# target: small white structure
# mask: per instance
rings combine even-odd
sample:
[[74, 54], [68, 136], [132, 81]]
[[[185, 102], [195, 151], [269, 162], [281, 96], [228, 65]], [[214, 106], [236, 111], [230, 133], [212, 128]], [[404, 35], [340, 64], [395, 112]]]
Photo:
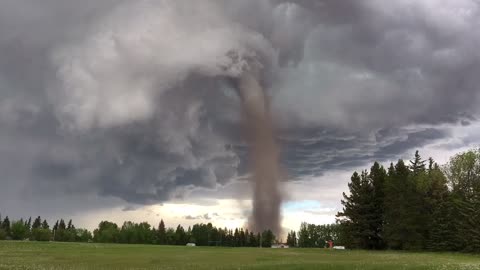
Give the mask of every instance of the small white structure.
[[333, 249], [341, 250], [345, 250], [345, 247], [343, 246], [334, 246]]
[[197, 245], [194, 243], [187, 243], [186, 246], [190, 247], [194, 247]]
[[274, 244], [270, 247], [273, 248], [289, 248], [289, 245], [285, 244]]

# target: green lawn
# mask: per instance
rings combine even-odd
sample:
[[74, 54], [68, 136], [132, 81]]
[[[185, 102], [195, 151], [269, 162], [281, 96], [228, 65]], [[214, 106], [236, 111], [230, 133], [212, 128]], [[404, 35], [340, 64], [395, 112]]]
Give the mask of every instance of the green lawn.
[[318, 249], [218, 248], [171, 246], [128, 245], [100, 244], [56, 243], [22, 242], [0, 241], [0, 269], [210, 269], [334, 269], [371, 270], [369, 269], [388, 270], [402, 269], [461, 270], [480, 269], [480, 256], [459, 254], [380, 252], [327, 250]]

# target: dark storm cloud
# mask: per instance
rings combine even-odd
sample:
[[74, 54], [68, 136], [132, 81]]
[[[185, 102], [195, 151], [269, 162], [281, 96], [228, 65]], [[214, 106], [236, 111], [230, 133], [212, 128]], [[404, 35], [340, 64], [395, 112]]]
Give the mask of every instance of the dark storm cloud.
[[[184, 196], [189, 191], [201, 189], [211, 196], [218, 190], [247, 173], [247, 148], [242, 140], [242, 128], [238, 98], [225, 76], [235, 76], [235, 65], [223, 54], [234, 49], [254, 49], [265, 59], [269, 75], [265, 79], [279, 132], [284, 165], [290, 180], [320, 175], [329, 170], [340, 170], [360, 166], [372, 160], [389, 160], [406, 151], [450, 136], [447, 128], [433, 126], [442, 123], [470, 124], [478, 112], [480, 59], [476, 53], [480, 40], [477, 34], [479, 5], [473, 0], [447, 1], [387, 1], [288, 1], [119, 1], [8, 0], [0, 2], [0, 167], [1, 175], [0, 203], [14, 209], [15, 194], [28, 194], [33, 202], [45, 197], [53, 200], [73, 196], [99, 195], [117, 202], [115, 198], [138, 204], [150, 204]], [[80, 199], [62, 205], [66, 210], [82, 203]], [[82, 204], [95, 209], [93, 201]]]
[[399, 128], [393, 128], [389, 130], [382, 130], [373, 136], [367, 136], [360, 134], [353, 134], [334, 132], [327, 132], [318, 129], [304, 130], [300, 133], [293, 133], [288, 137], [281, 138], [284, 148], [285, 153], [283, 162], [288, 169], [290, 176], [294, 178], [300, 178], [320, 176], [330, 170], [342, 171], [351, 168], [360, 168], [367, 163], [375, 161], [385, 161], [404, 153], [408, 152], [427, 144], [448, 137], [448, 131], [442, 129], [428, 128], [421, 128], [419, 127], [412, 130]]

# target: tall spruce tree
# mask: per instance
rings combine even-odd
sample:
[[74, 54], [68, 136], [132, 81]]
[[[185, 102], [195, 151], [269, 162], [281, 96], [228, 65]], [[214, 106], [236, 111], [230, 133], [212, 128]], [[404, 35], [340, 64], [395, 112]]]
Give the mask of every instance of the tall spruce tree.
[[384, 233], [385, 204], [385, 185], [387, 174], [386, 169], [377, 162], [375, 162], [370, 171], [370, 178], [372, 182], [373, 190], [373, 203], [372, 216], [370, 222], [371, 230], [373, 231], [372, 244], [373, 249], [381, 249], [385, 248]]
[[451, 228], [446, 219], [442, 221], [445, 217], [450, 217], [451, 213], [448, 213], [451, 211], [447, 181], [445, 176], [438, 165], [430, 157], [429, 162], [429, 166], [426, 175], [422, 178], [426, 179], [426, 184], [422, 184], [421, 180], [419, 185], [421, 188], [419, 190], [423, 199], [424, 228], [424, 237], [425, 241], [424, 248], [438, 250], [440, 246], [444, 246], [441, 250], [449, 250], [444, 247], [452, 244], [448, 243], [454, 240], [450, 237], [452, 226]]
[[44, 221], [42, 223], [42, 229], [49, 229], [49, 226], [47, 221], [46, 220], [45, 218]]
[[7, 237], [10, 233], [10, 221], [8, 217], [9, 216], [6, 216], [2, 223], [2, 228], [5, 232], [7, 235]]
[[422, 241], [417, 229], [418, 229], [416, 224], [418, 216], [416, 213], [416, 197], [417, 197], [415, 185], [410, 176], [410, 171], [403, 161], [399, 160], [395, 166], [391, 165], [390, 167], [385, 189], [386, 193], [386, 197], [385, 204], [386, 208], [385, 213], [385, 238], [390, 248], [395, 249], [415, 249], [419, 248], [418, 241]]
[[354, 241], [354, 245], [359, 248], [370, 249], [376, 248], [379, 242], [378, 225], [379, 222], [376, 217], [378, 212], [376, 208], [374, 187], [371, 179], [366, 171], [363, 171], [360, 176], [356, 171], [351, 177], [351, 181], [348, 185], [350, 191], [350, 195], [343, 194], [344, 200], [340, 201], [344, 207], [343, 212], [339, 212], [337, 215], [338, 221], [345, 223], [351, 231], [350, 232]]
[[416, 175], [420, 173], [425, 171], [425, 166], [426, 161], [421, 159], [421, 157], [418, 150], [415, 153], [414, 159], [412, 160], [410, 160], [410, 167], [413, 174], [414, 175]]
[[167, 244], [166, 231], [165, 225], [163, 219], [162, 219], [159, 224], [157, 232], [158, 236], [158, 240], [160, 245], [163, 245]]
[[39, 215], [34, 221], [33, 226], [32, 224], [32, 229], [36, 229], [40, 228], [41, 224], [41, 218]]

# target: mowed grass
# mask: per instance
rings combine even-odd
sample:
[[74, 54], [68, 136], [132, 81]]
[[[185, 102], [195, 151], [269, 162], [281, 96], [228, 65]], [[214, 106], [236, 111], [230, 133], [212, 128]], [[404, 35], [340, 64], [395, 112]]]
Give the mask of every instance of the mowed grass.
[[480, 256], [464, 254], [387, 252], [351, 251], [312, 249], [226, 248], [169, 246], [98, 244], [64, 243], [49, 243], [0, 241], [0, 269], [169, 269], [321, 269], [338, 270], [342, 269], [357, 270], [394, 270], [398, 269], [447, 270], [461, 270], [480, 269]]

